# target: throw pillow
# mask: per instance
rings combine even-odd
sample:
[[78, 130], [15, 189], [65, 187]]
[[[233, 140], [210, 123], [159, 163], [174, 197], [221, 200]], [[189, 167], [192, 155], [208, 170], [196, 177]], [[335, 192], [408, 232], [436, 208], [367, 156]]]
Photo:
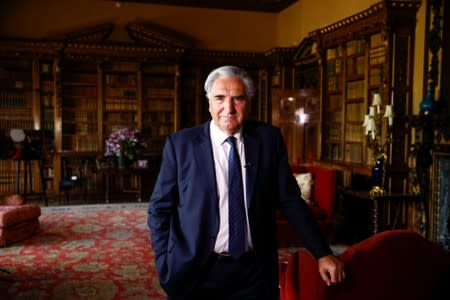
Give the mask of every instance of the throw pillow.
[[301, 196], [304, 201], [309, 204], [311, 204], [313, 200], [313, 191], [314, 181], [313, 174], [311, 173], [301, 173], [299, 174], [295, 174], [295, 177], [301, 191]]

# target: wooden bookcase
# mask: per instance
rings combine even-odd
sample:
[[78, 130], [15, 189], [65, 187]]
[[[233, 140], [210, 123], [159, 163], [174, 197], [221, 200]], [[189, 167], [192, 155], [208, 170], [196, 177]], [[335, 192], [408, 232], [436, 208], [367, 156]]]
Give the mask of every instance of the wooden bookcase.
[[[15, 145], [16, 153], [12, 159], [0, 160], [0, 172], [2, 173], [0, 187], [0, 193], [8, 193], [20, 191], [34, 192], [43, 191], [43, 183], [49, 188], [53, 189], [54, 163], [52, 154], [54, 149], [54, 102], [57, 95], [57, 63], [53, 58], [46, 58], [7, 56], [1, 56], [0, 61], [0, 127], [8, 137], [11, 129], [23, 129], [27, 136], [26, 141], [19, 145]], [[25, 149], [28, 145], [32, 145], [33, 149], [42, 154], [41, 160], [34, 156], [28, 158], [29, 153]], [[27, 177], [27, 185], [24, 176], [25, 172]], [[22, 154], [17, 153], [22, 149]], [[24, 161], [29, 161], [25, 165]]]
[[99, 108], [98, 103], [98, 80], [97, 67], [95, 63], [88, 63], [81, 61], [64, 61], [62, 77], [61, 118], [61, 142], [58, 146], [59, 152], [98, 152], [102, 146], [98, 142], [98, 112]]
[[[96, 158], [104, 155], [105, 140], [111, 132], [126, 127], [134, 127], [139, 130], [149, 148], [142, 155], [150, 162], [143, 193], [149, 193], [158, 172], [163, 145], [167, 136], [182, 128], [198, 125], [209, 119], [208, 105], [203, 89], [204, 80], [209, 72], [220, 65], [238, 65], [248, 70], [255, 82], [257, 93], [251, 104], [252, 108], [249, 118], [270, 121], [270, 88], [271, 68], [264, 67], [268, 61], [265, 53], [202, 50], [194, 48], [192, 44], [149, 25], [128, 24], [127, 29], [132, 42], [120, 42], [107, 39], [115, 25], [106, 24], [71, 33], [60, 41], [8, 39], [0, 39], [0, 129], [8, 135], [11, 128], [21, 128], [31, 131], [42, 131], [45, 138], [45, 157], [42, 168], [49, 196], [58, 194], [65, 169], [76, 169], [79, 162], [87, 162], [88, 189], [99, 193], [106, 183], [96, 167]], [[0, 194], [15, 193], [15, 168], [14, 161], [0, 159]]]
[[0, 85], [1, 89], [0, 96], [0, 128], [12, 128], [33, 129], [34, 125], [33, 110], [34, 110], [33, 97], [33, 64], [31, 59], [10, 57], [2, 57], [0, 60]]
[[179, 97], [180, 74], [178, 65], [174, 64], [144, 64], [142, 70], [142, 130], [146, 144], [151, 152], [157, 152], [162, 149], [165, 139], [168, 135], [178, 130], [179, 116], [179, 105], [178, 101]]
[[[362, 124], [375, 92], [381, 93], [383, 105], [389, 104], [393, 105], [395, 117], [393, 132], [393, 143], [388, 152], [388, 169], [395, 169], [396, 173], [388, 173], [388, 190], [403, 192], [406, 187], [408, 138], [403, 125], [405, 116], [411, 113], [412, 93], [412, 78], [416, 13], [420, 5], [420, 1], [382, 1], [357, 14], [310, 33], [310, 37], [317, 43], [321, 64], [321, 100], [322, 106], [321, 127], [321, 138], [319, 157], [322, 162], [343, 170], [343, 185], [350, 185], [350, 175], [356, 173], [370, 175], [370, 170], [373, 163], [371, 153], [367, 146]], [[386, 128], [382, 131], [386, 134]]]
[[131, 62], [116, 62], [107, 65], [102, 68], [103, 80], [103, 97], [102, 101], [103, 113], [103, 127], [102, 131], [105, 138], [111, 133], [117, 130], [130, 127], [138, 128], [138, 115], [140, 111], [138, 109], [140, 101], [138, 92], [139, 88], [138, 75], [139, 65]]

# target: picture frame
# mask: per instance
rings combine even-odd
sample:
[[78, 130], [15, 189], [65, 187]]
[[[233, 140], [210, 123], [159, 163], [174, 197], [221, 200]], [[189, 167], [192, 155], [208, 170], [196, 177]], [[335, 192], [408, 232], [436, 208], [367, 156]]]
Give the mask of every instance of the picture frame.
[[431, 188], [432, 194], [429, 209], [429, 224], [430, 228], [429, 231], [430, 239], [443, 245], [446, 249], [450, 249], [450, 170], [450, 151], [437, 151], [433, 153], [432, 180]]
[[115, 159], [104, 157], [106, 158], [97, 158], [96, 161], [96, 165], [98, 170], [101, 170], [114, 168], [116, 167], [116, 163]]

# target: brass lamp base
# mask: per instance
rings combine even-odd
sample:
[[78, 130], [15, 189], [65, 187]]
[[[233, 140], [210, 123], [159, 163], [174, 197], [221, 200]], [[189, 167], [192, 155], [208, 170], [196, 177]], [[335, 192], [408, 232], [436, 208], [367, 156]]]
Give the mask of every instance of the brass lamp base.
[[370, 190], [370, 195], [373, 196], [381, 196], [385, 194], [385, 191], [383, 187], [377, 186], [373, 186], [371, 192]]

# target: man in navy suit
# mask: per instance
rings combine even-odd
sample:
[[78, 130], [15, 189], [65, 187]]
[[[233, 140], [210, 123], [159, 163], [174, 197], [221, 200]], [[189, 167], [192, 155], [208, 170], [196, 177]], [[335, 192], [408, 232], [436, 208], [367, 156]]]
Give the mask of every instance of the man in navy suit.
[[[252, 80], [244, 70], [233, 66], [224, 66], [212, 71], [205, 82], [205, 89], [212, 119], [197, 127], [182, 130], [168, 137], [164, 147], [161, 167], [155, 187], [150, 199], [148, 223], [151, 231], [151, 240], [161, 285], [171, 300], [228, 299], [276, 300], [279, 296], [278, 285], [278, 258], [276, 234], [276, 209], [280, 208], [306, 246], [318, 260], [320, 274], [327, 285], [340, 283], [345, 277], [343, 263], [333, 255], [305, 203], [301, 198], [300, 191], [289, 165], [287, 151], [279, 129], [264, 123], [246, 121], [250, 101], [255, 92]], [[229, 247], [229, 222], [234, 222], [228, 214], [228, 157], [231, 146], [226, 141], [229, 136], [234, 136], [241, 166], [245, 223], [241, 228], [245, 235], [244, 253], [237, 257], [230, 254]]]

